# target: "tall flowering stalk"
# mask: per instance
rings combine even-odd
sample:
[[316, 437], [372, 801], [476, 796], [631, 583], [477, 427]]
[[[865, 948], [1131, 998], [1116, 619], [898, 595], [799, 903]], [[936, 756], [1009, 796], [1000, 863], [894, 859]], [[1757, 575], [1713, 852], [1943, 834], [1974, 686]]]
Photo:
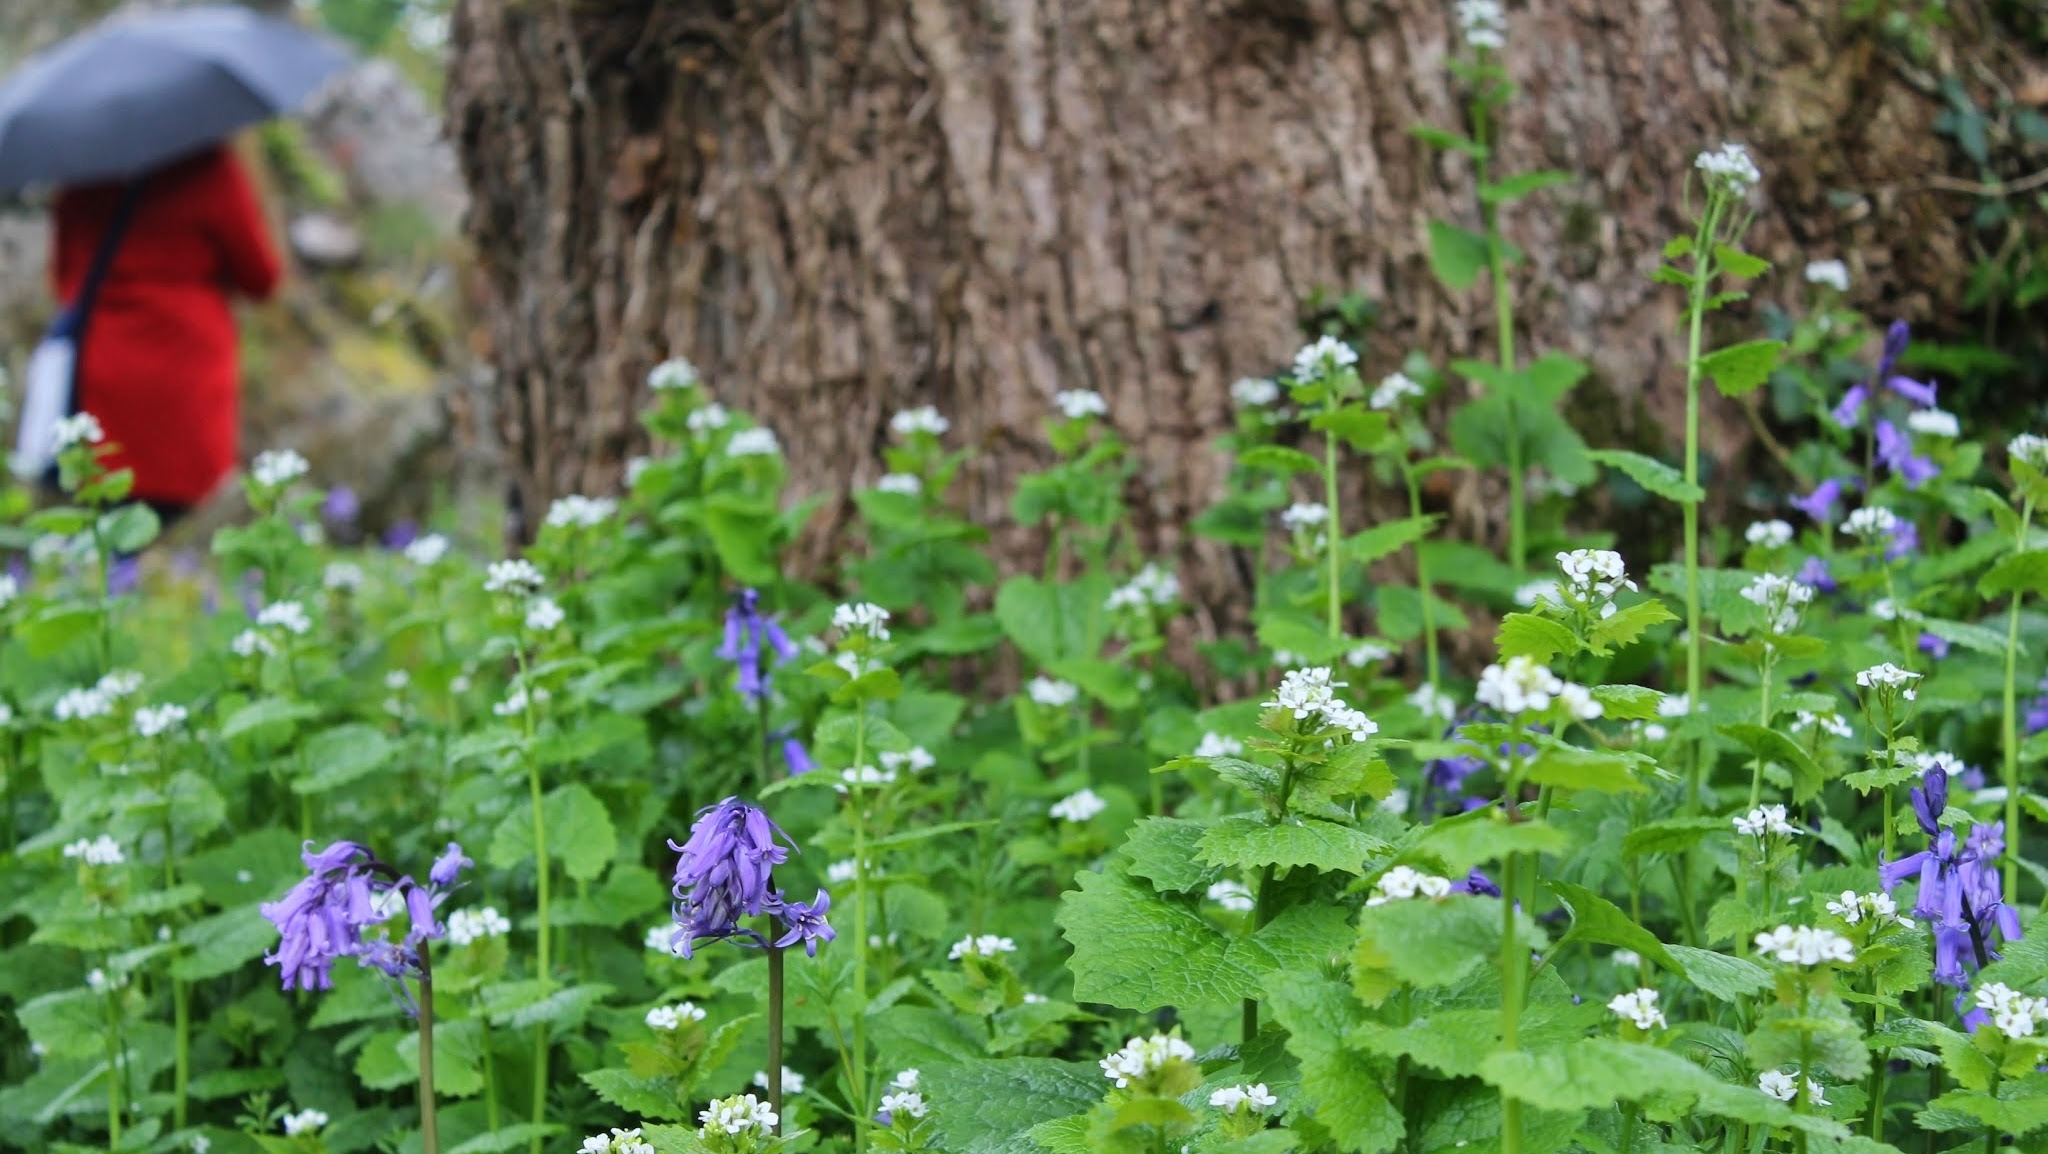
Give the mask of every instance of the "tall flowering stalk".
[[1327, 636], [1333, 640], [1342, 636], [1341, 613], [1341, 541], [1337, 461], [1342, 414], [1359, 390], [1356, 352], [1343, 341], [1327, 336], [1301, 349], [1294, 360], [1292, 378], [1294, 398], [1306, 405], [1320, 405], [1320, 414], [1313, 423], [1324, 432], [1325, 456], [1321, 472], [1324, 488], [1319, 551], [1323, 558]]
[[1985, 577], [1979, 588], [1989, 592], [2010, 591], [2010, 601], [2004, 658], [2002, 710], [2002, 782], [2005, 792], [2005, 829], [2008, 842], [2004, 871], [2004, 893], [2016, 895], [2021, 847], [2017, 673], [2020, 615], [2026, 585], [2021, 580], [2001, 580], [2000, 570], [2009, 568], [2016, 577], [2027, 565], [2032, 516], [2040, 499], [2048, 495], [2048, 439], [2027, 433], [2011, 440], [2008, 446], [2009, 465], [2021, 511], [2012, 527], [2013, 549], [2004, 562]]

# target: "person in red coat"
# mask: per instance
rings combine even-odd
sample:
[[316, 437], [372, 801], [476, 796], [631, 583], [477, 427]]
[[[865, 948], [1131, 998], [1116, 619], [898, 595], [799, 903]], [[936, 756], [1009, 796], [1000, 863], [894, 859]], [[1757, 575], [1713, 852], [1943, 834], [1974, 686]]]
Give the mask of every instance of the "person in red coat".
[[[114, 450], [107, 458], [109, 467], [134, 471], [134, 495], [171, 519], [205, 500], [236, 466], [239, 455], [239, 365], [231, 294], [262, 299], [274, 292], [282, 272], [251, 178], [228, 148], [222, 145], [149, 174], [86, 325], [77, 364], [76, 405], [97, 418]], [[59, 300], [75, 300], [104, 233], [116, 217], [125, 186], [113, 184], [66, 189], [58, 196], [52, 274]]]

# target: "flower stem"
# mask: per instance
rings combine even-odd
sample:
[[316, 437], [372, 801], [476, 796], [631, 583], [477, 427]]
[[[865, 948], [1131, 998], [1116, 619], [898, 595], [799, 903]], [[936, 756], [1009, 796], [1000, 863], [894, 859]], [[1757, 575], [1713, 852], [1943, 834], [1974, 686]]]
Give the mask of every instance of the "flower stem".
[[[1327, 635], [1333, 640], [1341, 636], [1340, 573], [1340, 551], [1341, 547], [1339, 505], [1339, 490], [1337, 480], [1337, 439], [1334, 432], [1326, 433], [1325, 458], [1325, 501], [1328, 511], [1325, 538], [1325, 549], [1327, 561]], [[1328, 404], [1330, 411], [1335, 411], [1339, 400], [1333, 392]]]
[[[766, 1069], [770, 1107], [777, 1117], [775, 1137], [782, 1135], [783, 1096], [784, 999], [785, 995], [784, 949], [770, 945], [768, 949], [768, 1052]], [[769, 936], [771, 942], [780, 936], [779, 918], [770, 917]]]
[[[1519, 1050], [1518, 1030], [1523, 998], [1523, 984], [1528, 968], [1526, 951], [1518, 942], [1514, 896], [1519, 889], [1521, 855], [1511, 853], [1504, 858], [1501, 885], [1502, 925], [1500, 963], [1502, 987], [1501, 1032], [1503, 1048], [1510, 1051]], [[1522, 1154], [1521, 1102], [1504, 1090], [1502, 1094], [1502, 1115], [1501, 1154]]]
[[[1505, 245], [1501, 237], [1496, 206], [1482, 199], [1480, 209], [1488, 252], [1489, 269], [1494, 292], [1495, 314], [1500, 367], [1505, 374], [1516, 370], [1513, 297], [1506, 267]], [[1526, 507], [1523, 450], [1515, 394], [1511, 388], [1504, 397], [1506, 413], [1509, 498], [1509, 537], [1507, 561], [1514, 570], [1521, 573], [1527, 556]], [[1474, 105], [1474, 140], [1489, 148], [1487, 108], [1484, 104]], [[1490, 166], [1488, 156], [1482, 155], [1475, 160], [1476, 181], [1482, 189], [1490, 183]]]
[[[1261, 869], [1258, 887], [1254, 897], [1251, 925], [1254, 932], [1268, 924], [1277, 913], [1272, 897], [1275, 867], [1269, 863]], [[1294, 758], [1288, 757], [1283, 760], [1279, 797], [1279, 821], [1285, 821], [1296, 769]], [[1259, 1003], [1257, 997], [1246, 997], [1242, 1007], [1242, 1041], [1248, 1044], [1256, 1037], [1258, 1027]]]
[[[1427, 681], [1434, 693], [1440, 683], [1439, 641], [1433, 606], [1433, 589], [1424, 542], [1418, 541], [1415, 547], [1416, 567], [1416, 579], [1421, 598], [1420, 607], [1425, 643]], [[1422, 509], [1419, 482], [1404, 453], [1400, 462], [1408, 495], [1410, 518], [1418, 520], [1422, 515]]]
[[[863, 1008], [852, 1021], [852, 1052], [851, 1085], [855, 1102], [855, 1147], [857, 1151], [866, 1149], [867, 1128], [872, 1115], [867, 1088], [864, 1020], [867, 1003], [867, 956], [868, 940], [866, 823], [864, 787], [856, 780], [848, 794], [854, 838], [854, 960], [856, 1005]], [[865, 763], [867, 719], [865, 702], [859, 704], [856, 719], [853, 765], [858, 768]]]
[[427, 943], [422, 942], [418, 954], [420, 971], [418, 1000], [419, 1014], [419, 1106], [421, 1114], [422, 1154], [439, 1154], [437, 1111], [435, 1093], [433, 1036], [435, 1020], [434, 1015], [431, 961]]
[[[2016, 588], [2010, 597], [2003, 686], [2003, 766], [2002, 781], [2005, 791], [2005, 822], [2006, 854], [2003, 879], [2005, 901], [2018, 903], [2018, 867], [2021, 857], [2018, 757], [2019, 747], [2016, 682], [2020, 616], [2024, 593]], [[2020, 524], [2016, 533], [2015, 552], [2025, 550], [2034, 505], [2029, 499], [2024, 501]]]
[[[527, 763], [537, 878], [537, 923], [536, 968], [543, 990], [551, 989], [553, 978], [551, 965], [550, 873], [543, 802], [542, 770], [533, 748], [536, 738], [535, 688], [529, 684], [530, 671], [524, 646], [518, 648], [519, 684], [525, 700], [521, 713], [524, 738], [522, 749]], [[532, 1121], [537, 1130], [530, 1144], [530, 1154], [542, 1154], [543, 1136], [539, 1129], [546, 1121], [546, 1093], [549, 1082], [550, 1030], [546, 1021], [535, 1025], [534, 1042]]]
[[[1706, 296], [1714, 271], [1709, 247], [1720, 211], [1720, 196], [1711, 194], [1693, 243], [1693, 275], [1689, 286], [1684, 480], [1695, 491], [1699, 485], [1699, 424], [1702, 333]], [[1687, 669], [1686, 680], [1689, 709], [1702, 707], [1702, 643], [1699, 574], [1699, 501], [1687, 500], [1682, 506], [1686, 580]], [[1700, 741], [1691, 742], [1691, 768], [1686, 813], [1697, 814], [1702, 806], [1706, 772], [1706, 758]]]
[[765, 689], [757, 699], [757, 708], [756, 713], [759, 733], [758, 754], [759, 781], [764, 790], [774, 782], [774, 776], [772, 768], [770, 721], [770, 702]]
[[[1761, 665], [1761, 699], [1759, 725], [1766, 729], [1771, 728], [1772, 708], [1772, 695], [1775, 660], [1775, 649], [1766, 649]], [[1760, 806], [1763, 768], [1763, 756], [1759, 753], [1754, 760], [1751, 788], [1749, 798], [1749, 808], [1753, 810]]]
[[121, 1143], [123, 1107], [121, 1089], [121, 1035], [117, 1002], [118, 991], [111, 983], [113, 979], [109, 974], [109, 985], [104, 998], [107, 1010], [108, 1029], [105, 1041], [107, 1056], [107, 1101], [110, 1150], [118, 1149]]

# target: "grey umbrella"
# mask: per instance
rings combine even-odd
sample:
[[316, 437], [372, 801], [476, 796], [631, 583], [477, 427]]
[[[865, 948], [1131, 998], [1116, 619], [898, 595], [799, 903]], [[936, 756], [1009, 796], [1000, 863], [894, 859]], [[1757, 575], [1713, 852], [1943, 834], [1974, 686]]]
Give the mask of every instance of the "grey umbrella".
[[230, 5], [159, 12], [107, 22], [33, 57], [0, 84], [0, 191], [42, 184], [76, 184], [116, 180], [139, 175], [223, 139], [247, 125], [297, 111], [328, 78], [351, 64], [349, 54], [332, 40], [288, 22]]

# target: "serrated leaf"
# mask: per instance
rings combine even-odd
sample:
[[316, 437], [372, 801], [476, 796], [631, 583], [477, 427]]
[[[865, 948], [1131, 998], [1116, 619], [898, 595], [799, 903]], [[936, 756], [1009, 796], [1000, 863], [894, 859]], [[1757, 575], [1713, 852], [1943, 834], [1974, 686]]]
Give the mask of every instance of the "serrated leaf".
[[1510, 823], [1503, 820], [1498, 808], [1488, 808], [1463, 819], [1437, 822], [1429, 827], [1417, 845], [1418, 850], [1440, 859], [1448, 876], [1461, 877], [1474, 867], [1488, 862], [1501, 860], [1513, 853], [1559, 853], [1570, 849], [1570, 839], [1564, 831], [1541, 820], [1532, 820]]
[[1817, 795], [1826, 781], [1826, 774], [1804, 747], [1782, 732], [1750, 723], [1717, 726], [1717, 731], [1737, 741], [1753, 754], [1782, 765], [1794, 774], [1793, 799], [1795, 803], [1802, 803]]
[[1502, 911], [1497, 900], [1455, 894], [1442, 900], [1399, 900], [1361, 909], [1358, 922], [1358, 943], [1353, 960], [1359, 995], [1371, 1005], [1383, 999], [1388, 989], [1374, 981], [1377, 974], [1421, 989], [1453, 984], [1496, 955], [1501, 938]]
[[1430, 267], [1439, 281], [1452, 291], [1468, 291], [1476, 282], [1480, 272], [1489, 265], [1489, 245], [1485, 237], [1445, 222], [1431, 220], [1428, 225]]
[[624, 1068], [604, 1068], [580, 1073], [579, 1078], [593, 1090], [600, 1099], [632, 1115], [660, 1120], [687, 1120], [692, 1114], [690, 1104], [678, 1101], [678, 1083], [675, 1077], [641, 1078]]
[[485, 988], [483, 1010], [494, 1026], [517, 1030], [531, 1027], [544, 1022], [556, 1029], [573, 1028], [585, 1021], [591, 1010], [613, 991], [613, 987], [602, 982], [560, 987], [535, 979], [525, 981], [502, 983]]
[[1691, 254], [1695, 247], [1693, 238], [1689, 236], [1678, 236], [1665, 243], [1660, 254], [1667, 260], [1676, 260]]
[[[542, 807], [549, 856], [561, 862], [570, 878], [586, 881], [598, 878], [617, 852], [617, 831], [602, 802], [586, 786], [574, 783], [556, 788], [544, 797]], [[534, 853], [533, 820], [530, 807], [520, 807], [508, 812], [495, 829], [486, 860], [495, 868], [508, 869], [530, 858]]]
[[1704, 499], [1706, 493], [1698, 485], [1688, 482], [1677, 468], [1642, 454], [1620, 449], [1589, 449], [1586, 455], [1592, 459], [1624, 473], [1645, 490], [1664, 499], [1684, 504], [1696, 503]]
[[2036, 549], [2009, 554], [2002, 558], [1978, 580], [1977, 587], [1980, 596], [1990, 599], [2015, 593], [2040, 595], [2048, 592], [2048, 550]]
[[221, 738], [228, 740], [261, 732], [267, 737], [281, 739], [288, 736], [298, 723], [319, 716], [320, 708], [309, 703], [280, 698], [264, 698], [252, 702], [240, 708], [223, 722], [220, 730]]
[[921, 1080], [930, 1101], [945, 1101], [950, 1108], [930, 1114], [939, 1147], [957, 1154], [1038, 1154], [1029, 1132], [1037, 1125], [1088, 1111], [1101, 1100], [1106, 1083], [1095, 1064], [1029, 1057], [951, 1063], [922, 1071]]
[[1515, 657], [1527, 657], [1546, 665], [1557, 656], [1577, 653], [1580, 646], [1579, 639], [1568, 627], [1547, 617], [1530, 613], [1510, 613], [1503, 618], [1495, 640], [1503, 661]]
[[1640, 927], [1614, 903], [1585, 887], [1561, 881], [1546, 880], [1544, 884], [1572, 914], [1572, 926], [1560, 941], [1584, 940], [1631, 950], [1682, 974], [1682, 966], [1667, 952], [1663, 943], [1648, 931]]
[[1646, 1045], [1594, 1038], [1540, 1052], [1500, 1051], [1489, 1056], [1482, 1065], [1482, 1078], [1508, 1095], [1550, 1110], [1582, 1110], [1609, 1107], [1618, 1101], [1658, 1100], [1679, 1108], [1690, 1101], [1694, 1112], [1761, 1124], [1791, 1127], [1824, 1138], [1847, 1137], [1848, 1129], [1832, 1119], [1793, 1111], [1792, 1107], [1751, 1087], [1727, 1084], [1676, 1053]]
[[1652, 720], [1659, 716], [1659, 707], [1664, 698], [1663, 693], [1640, 686], [1620, 684], [1595, 686], [1591, 691], [1593, 698], [1603, 706], [1603, 717], [1614, 720]]
[[1639, 639], [1646, 630], [1656, 625], [1678, 620], [1677, 616], [1659, 600], [1651, 598], [1618, 609], [1615, 613], [1596, 622], [1593, 626], [1591, 640], [1593, 653], [1602, 654], [1632, 644]]
[[1581, 750], [1546, 749], [1539, 752], [1526, 771], [1526, 780], [1532, 783], [1566, 789], [1611, 792], [1641, 792], [1647, 788], [1636, 776], [1631, 759], [1622, 755]]
[[1427, 537], [1442, 518], [1434, 513], [1422, 516], [1386, 522], [1346, 539], [1343, 545], [1345, 555], [1359, 564], [1369, 564], [1399, 552], [1410, 545]]
[[1168, 1005], [1224, 1005], [1256, 992], [1252, 977], [1228, 958], [1228, 939], [1188, 908], [1165, 902], [1149, 889], [1119, 875], [1084, 872], [1076, 878], [1076, 888], [1062, 895], [1055, 921], [1073, 949], [1074, 999], [1145, 1011]]
[[1286, 868], [1312, 867], [1327, 872], [1363, 873], [1366, 858], [1387, 847], [1387, 843], [1363, 832], [1337, 823], [1311, 818], [1291, 818], [1274, 825], [1246, 815], [1222, 818], [1203, 834], [1198, 844], [1199, 859], [1213, 866], [1250, 871], [1268, 865]]
[[1196, 859], [1197, 846], [1209, 826], [1209, 821], [1156, 816], [1143, 819], [1132, 827], [1123, 849], [1130, 874], [1150, 880], [1161, 892], [1173, 891], [1184, 892], [1203, 888], [1218, 875], [1214, 869], [1201, 865]]
[[1758, 340], [1722, 348], [1701, 358], [1700, 370], [1711, 377], [1723, 395], [1733, 397], [1745, 395], [1764, 383], [1775, 368], [1785, 346], [1784, 342], [1775, 340]]
[[1405, 1121], [1383, 1090], [1378, 1062], [1346, 1046], [1342, 1040], [1361, 1016], [1347, 989], [1312, 970], [1280, 976], [1271, 982], [1263, 1003], [1288, 1034], [1286, 1046], [1300, 1063], [1301, 1081], [1296, 1107], [1306, 1110], [1329, 1135], [1331, 1144], [1350, 1154], [1378, 1154], [1395, 1149], [1405, 1137]]
[[1734, 1002], [1770, 989], [1773, 983], [1768, 972], [1752, 962], [1707, 950], [1679, 945], [1666, 945], [1666, 951], [1676, 962], [1688, 981], [1703, 991], [1724, 1001]]
[[216, 913], [182, 929], [179, 935], [181, 941], [191, 943], [191, 947], [173, 962], [171, 969], [173, 976], [186, 981], [201, 981], [230, 973], [255, 960], [279, 942], [276, 928], [261, 916], [259, 902]]
[[1350, 404], [1317, 413], [1310, 421], [1311, 428], [1317, 431], [1332, 434], [1355, 451], [1368, 454], [1377, 450], [1386, 439], [1391, 427], [1391, 416], [1387, 412], [1371, 410], [1355, 404]]

